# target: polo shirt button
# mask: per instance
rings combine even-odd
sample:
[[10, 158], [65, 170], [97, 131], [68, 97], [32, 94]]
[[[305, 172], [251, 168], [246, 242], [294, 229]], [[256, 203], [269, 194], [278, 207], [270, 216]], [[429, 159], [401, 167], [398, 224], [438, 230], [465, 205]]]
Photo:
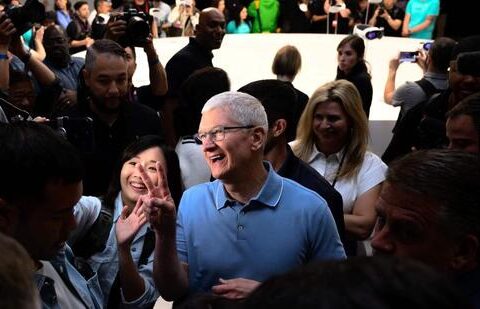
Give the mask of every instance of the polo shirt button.
[[244, 228], [244, 226], [243, 225], [239, 225], [238, 228], [238, 230], [242, 231]]

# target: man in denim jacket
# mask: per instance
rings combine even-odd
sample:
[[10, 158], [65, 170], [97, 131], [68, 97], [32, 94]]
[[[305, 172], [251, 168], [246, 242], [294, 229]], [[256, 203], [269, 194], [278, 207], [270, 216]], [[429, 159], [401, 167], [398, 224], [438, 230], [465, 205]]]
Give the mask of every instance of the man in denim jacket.
[[73, 147], [47, 126], [30, 122], [0, 125], [0, 160], [1, 164], [0, 197], [0, 231], [14, 238], [25, 247], [36, 266], [35, 280], [42, 302], [43, 308], [101, 308], [102, 297], [96, 276], [93, 272], [82, 271], [82, 276], [73, 265], [74, 259], [70, 249], [64, 243], [76, 225], [73, 215], [73, 208], [82, 195], [82, 167], [81, 162]]

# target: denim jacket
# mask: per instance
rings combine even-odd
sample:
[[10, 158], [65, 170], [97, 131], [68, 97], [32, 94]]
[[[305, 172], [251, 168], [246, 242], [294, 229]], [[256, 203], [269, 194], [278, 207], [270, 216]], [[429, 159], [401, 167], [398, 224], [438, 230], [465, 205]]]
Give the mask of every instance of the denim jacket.
[[[119, 270], [118, 248], [116, 238], [115, 229], [115, 225], [122, 211], [123, 205], [120, 192], [115, 201], [115, 207], [113, 215], [113, 224], [104, 250], [91, 256], [87, 261], [94, 272], [97, 272], [100, 284], [104, 297], [104, 306], [107, 305], [111, 289]], [[154, 255], [153, 251], [148, 258], [147, 264], [138, 266], [139, 274], [144, 279], [145, 285], [145, 292], [137, 299], [128, 303], [124, 298], [123, 291], [121, 292], [122, 302], [122, 308], [141, 308], [150, 306], [154, 304], [159, 295], [155, 287], [153, 277], [153, 261]], [[83, 222], [94, 222], [96, 218], [86, 218], [97, 215], [100, 211], [101, 205], [101, 200], [94, 197], [82, 197], [75, 207], [74, 212], [78, 225], [84, 229], [88, 229], [90, 226], [84, 226]], [[131, 245], [131, 253], [134, 263], [138, 265], [144, 242], [145, 234], [150, 228], [147, 223], [137, 232]]]
[[[97, 275], [93, 273], [91, 275], [87, 280], [81, 275], [73, 265], [74, 261], [74, 257], [71, 249], [66, 245], [53, 259], [49, 261], [68, 287], [72, 293], [76, 295], [79, 300], [85, 305], [85, 308], [93, 309], [94, 308], [102, 308], [103, 299], [102, 294], [98, 280]], [[39, 274], [35, 274], [34, 279], [39, 292], [42, 303], [42, 308], [47, 309], [60, 309], [54, 286], [54, 281], [50, 278]]]

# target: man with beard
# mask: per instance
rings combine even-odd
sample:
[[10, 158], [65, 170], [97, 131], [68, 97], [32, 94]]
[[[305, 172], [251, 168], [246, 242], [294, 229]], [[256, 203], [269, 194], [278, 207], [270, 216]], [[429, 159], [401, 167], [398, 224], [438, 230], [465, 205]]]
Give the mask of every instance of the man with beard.
[[276, 80], [260, 80], [248, 84], [240, 88], [239, 91], [252, 95], [261, 102], [267, 115], [268, 123], [268, 128], [266, 144], [264, 152], [264, 159], [269, 161], [274, 169], [280, 176], [288, 178], [316, 192], [326, 200], [335, 221], [340, 238], [344, 243], [344, 229], [343, 204], [341, 195], [316, 171], [307, 164], [295, 156], [287, 142], [287, 133], [296, 130], [288, 125], [292, 122], [292, 115], [296, 102], [296, 94], [294, 90], [282, 81]]
[[225, 17], [217, 8], [207, 8], [202, 11], [199, 18], [199, 22], [195, 30], [195, 37], [190, 38], [188, 45], [176, 53], [168, 62], [165, 68], [168, 80], [168, 91], [167, 98], [162, 111], [165, 117], [164, 128], [167, 143], [174, 147], [176, 143], [177, 138], [175, 130], [175, 126], [181, 125], [182, 119], [178, 113], [174, 117], [174, 113], [178, 106], [178, 100], [180, 87], [185, 80], [196, 70], [206, 67], [213, 67], [212, 60], [213, 57], [212, 50], [220, 48], [225, 32]]
[[63, 89], [57, 102], [57, 106], [60, 108], [68, 108], [77, 104], [77, 93], [79, 74], [84, 64], [84, 59], [77, 57], [70, 57], [69, 50], [68, 40], [64, 31], [59, 25], [52, 25], [46, 28], [43, 41], [46, 53], [46, 58], [44, 62], [55, 74], [59, 81]]
[[90, 117], [93, 121], [94, 149], [81, 149], [86, 171], [84, 182], [84, 194], [99, 196], [105, 194], [114, 167], [114, 163], [125, 147], [140, 136], [152, 134], [161, 135], [160, 119], [152, 109], [140, 104], [132, 104], [127, 98], [128, 81], [126, 53], [120, 45], [110, 40], [98, 40], [88, 48], [85, 60], [85, 67], [82, 73], [84, 83], [78, 88], [78, 105], [66, 115], [73, 117]]

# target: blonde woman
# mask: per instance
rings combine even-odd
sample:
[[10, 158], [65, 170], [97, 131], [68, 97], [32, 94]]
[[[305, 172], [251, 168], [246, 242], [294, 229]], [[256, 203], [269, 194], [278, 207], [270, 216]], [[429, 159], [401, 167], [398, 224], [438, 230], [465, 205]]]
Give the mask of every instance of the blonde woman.
[[362, 107], [361, 97], [355, 86], [346, 80], [337, 80], [326, 84], [317, 89], [311, 97], [301, 117], [297, 130], [297, 138], [292, 144], [293, 151], [300, 158], [309, 164], [329, 181], [342, 196], [346, 233], [347, 238], [353, 242], [345, 245], [351, 255], [356, 251], [360, 254], [365, 254], [365, 246], [359, 246], [358, 251], [354, 249], [354, 241], [365, 240], [369, 237], [375, 224], [376, 216], [374, 205], [380, 191], [387, 167], [379, 157], [367, 150], [368, 138], [368, 122]]

